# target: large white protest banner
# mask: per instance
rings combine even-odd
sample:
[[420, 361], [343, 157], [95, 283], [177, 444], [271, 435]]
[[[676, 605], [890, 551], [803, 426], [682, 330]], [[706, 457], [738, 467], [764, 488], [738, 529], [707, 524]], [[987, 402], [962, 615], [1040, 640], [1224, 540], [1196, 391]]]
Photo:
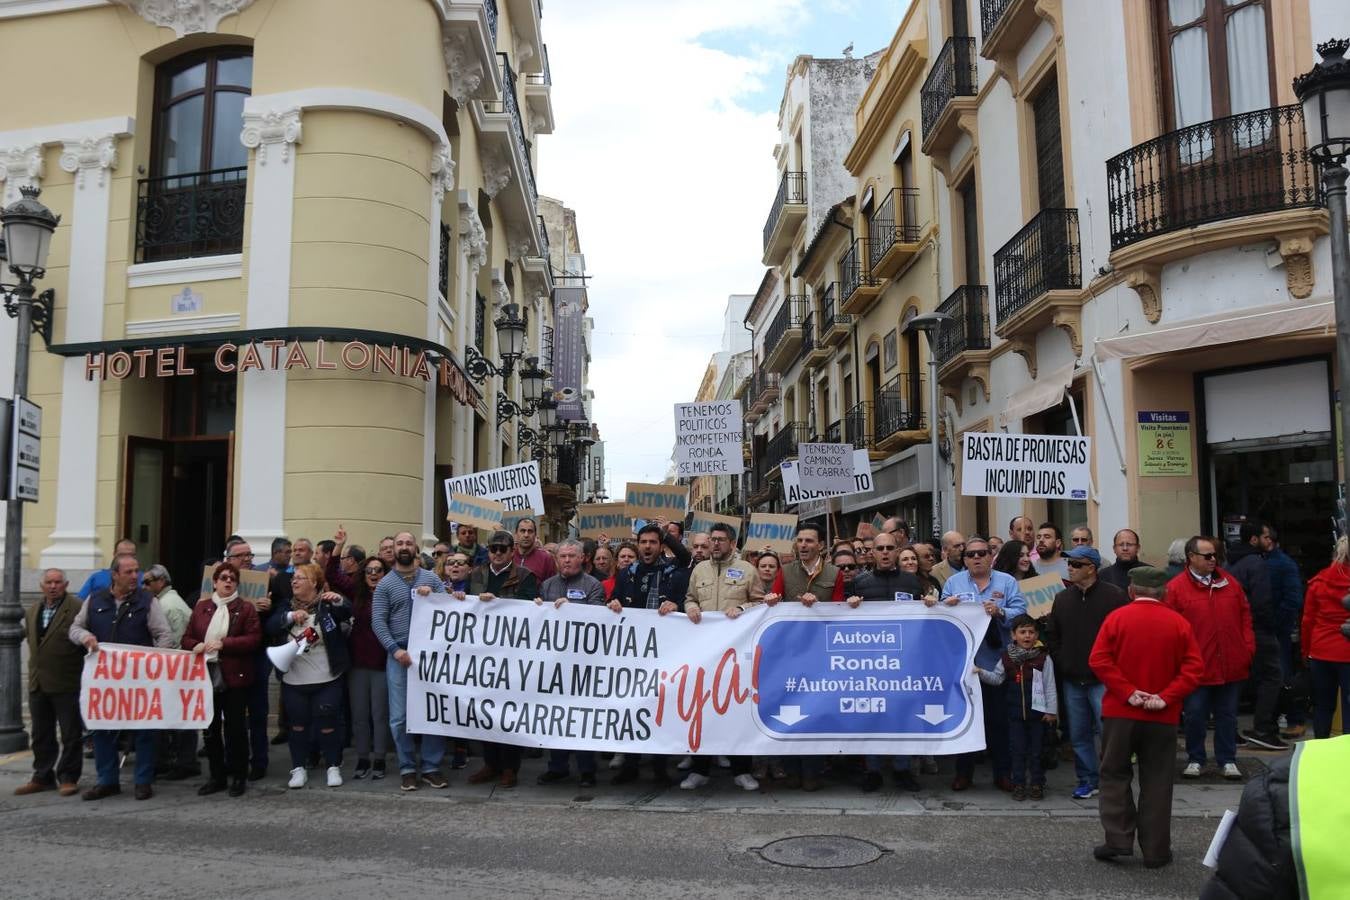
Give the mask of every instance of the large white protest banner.
[[[800, 479], [797, 465], [791, 460], [783, 462], [780, 466], [783, 484], [784, 501], [788, 506], [823, 500], [832, 497], [872, 492], [873, 488], [869, 454], [866, 449], [855, 449], [853, 453], [854, 476], [851, 490], [836, 492], [803, 489]], [[804, 517], [815, 514], [799, 508], [797, 513]]]
[[545, 513], [538, 462], [531, 460], [527, 462], [446, 479], [444, 485], [447, 501], [455, 493], [501, 502], [507, 511], [531, 511], [538, 516]]
[[648, 609], [612, 613], [607, 607], [570, 603], [563, 606], [433, 595], [415, 598], [410, 622], [407, 715], [408, 731], [548, 748], [663, 754], [899, 754], [968, 752], [984, 747], [980, 693], [971, 671], [973, 655], [989, 623], [980, 605], [928, 608], [919, 603], [869, 603], [855, 610], [839, 604], [757, 606], [735, 619], [707, 612], [697, 626], [678, 613], [663, 617]]
[[736, 475], [744, 472], [742, 409], [738, 401], [717, 401], [711, 402], [677, 403], [674, 407], [676, 445], [674, 459], [679, 477], [690, 477], [702, 475]]
[[85, 656], [80, 688], [80, 708], [86, 727], [92, 730], [202, 729], [209, 725], [214, 715], [212, 686], [204, 654], [142, 646], [101, 643], [98, 650]]
[[962, 437], [962, 494], [968, 496], [1034, 497], [1064, 500], [1087, 500], [1090, 488], [1090, 438], [1081, 436], [1037, 435], [969, 432]]

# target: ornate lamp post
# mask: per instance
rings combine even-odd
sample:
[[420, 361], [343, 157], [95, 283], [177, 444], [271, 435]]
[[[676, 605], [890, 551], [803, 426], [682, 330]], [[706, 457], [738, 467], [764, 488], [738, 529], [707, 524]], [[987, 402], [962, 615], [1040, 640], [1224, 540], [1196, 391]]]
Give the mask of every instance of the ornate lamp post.
[[922, 332], [926, 336], [930, 353], [928, 362], [930, 389], [930, 405], [929, 422], [932, 475], [932, 528], [935, 541], [940, 541], [942, 530], [941, 472], [938, 429], [939, 419], [939, 395], [937, 371], [938, 367], [937, 352], [941, 330], [953, 320], [947, 313], [933, 312], [914, 316], [905, 326], [905, 332]]

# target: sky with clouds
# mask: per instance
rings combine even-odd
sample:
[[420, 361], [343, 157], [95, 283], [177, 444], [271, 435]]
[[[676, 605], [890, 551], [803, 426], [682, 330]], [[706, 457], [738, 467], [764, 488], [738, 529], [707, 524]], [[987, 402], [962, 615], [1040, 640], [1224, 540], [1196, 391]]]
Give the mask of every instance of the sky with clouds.
[[772, 151], [778, 137], [777, 116], [787, 68], [799, 53], [835, 58], [852, 42], [857, 57], [887, 46], [908, 2], [887, 0], [545, 0], [543, 24], [553, 78], [554, 135], [540, 137], [539, 187], [576, 210], [579, 234], [590, 275], [590, 314], [595, 321], [589, 384], [597, 394], [592, 413], [606, 443], [607, 491], [619, 497], [627, 481], [659, 482], [667, 472], [673, 440], [673, 404], [694, 398], [711, 353], [718, 349], [727, 295], [754, 292], [760, 282], [762, 227], [777, 186]]

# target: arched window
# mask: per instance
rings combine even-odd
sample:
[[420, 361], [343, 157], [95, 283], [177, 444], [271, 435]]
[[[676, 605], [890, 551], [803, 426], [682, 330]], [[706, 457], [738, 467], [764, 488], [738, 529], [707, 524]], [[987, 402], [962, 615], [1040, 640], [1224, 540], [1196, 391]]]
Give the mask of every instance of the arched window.
[[244, 101], [251, 93], [252, 61], [250, 48], [215, 48], [181, 57], [161, 66], [157, 73], [153, 173], [158, 176], [169, 176], [246, 166], [247, 150], [240, 141]]
[[161, 64], [156, 73], [151, 165], [152, 175], [139, 183], [137, 222], [137, 262], [144, 262], [239, 253], [242, 242], [248, 151], [241, 142], [243, 108], [252, 85], [252, 60], [250, 48], [223, 47], [190, 53]]

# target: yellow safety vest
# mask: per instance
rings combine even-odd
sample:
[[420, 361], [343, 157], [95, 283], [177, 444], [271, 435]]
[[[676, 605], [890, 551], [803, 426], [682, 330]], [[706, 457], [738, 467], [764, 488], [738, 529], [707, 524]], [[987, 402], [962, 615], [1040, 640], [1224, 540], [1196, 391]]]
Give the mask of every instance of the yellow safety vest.
[[1335, 738], [1300, 742], [1296, 747], [1291, 766], [1289, 800], [1293, 855], [1298, 877], [1301, 897], [1305, 900], [1350, 896], [1350, 855], [1346, 851], [1346, 840], [1350, 833], [1350, 804], [1346, 801], [1350, 790], [1350, 734]]

